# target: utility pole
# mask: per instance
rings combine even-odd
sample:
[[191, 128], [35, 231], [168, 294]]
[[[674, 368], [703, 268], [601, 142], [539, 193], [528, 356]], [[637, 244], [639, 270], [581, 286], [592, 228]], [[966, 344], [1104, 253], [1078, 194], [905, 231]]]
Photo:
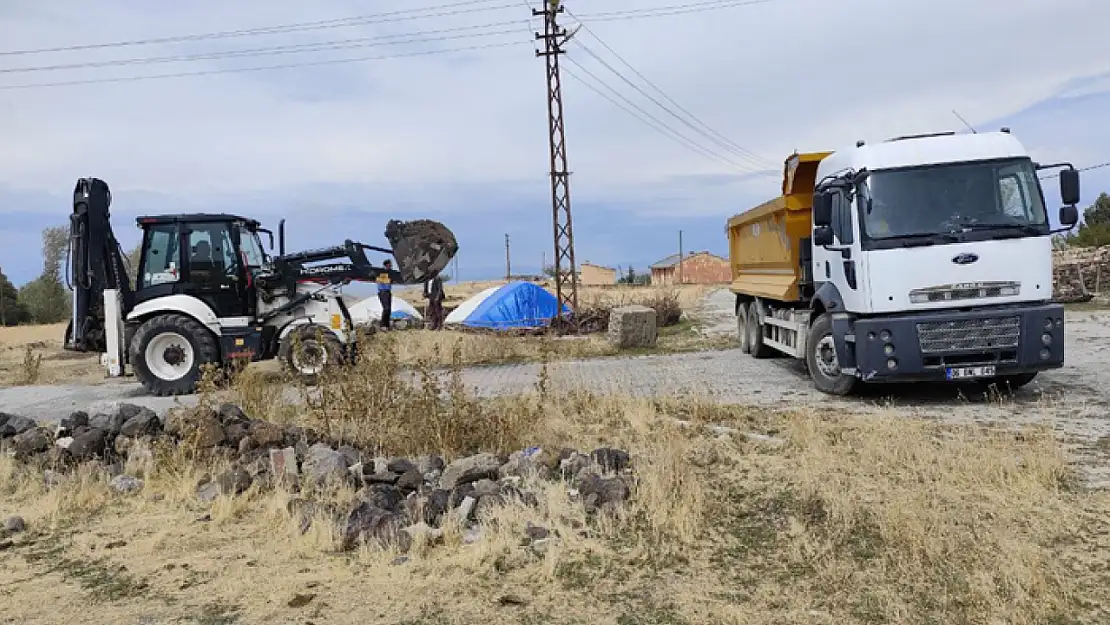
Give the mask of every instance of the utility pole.
[[532, 16], [544, 16], [544, 32], [535, 34], [537, 40], [542, 39], [545, 43], [544, 51], [536, 51], [536, 55], [546, 57], [547, 94], [554, 245], [554, 274], [556, 294], [560, 307], [565, 305], [573, 312], [577, 311], [578, 282], [574, 252], [571, 206], [565, 135], [559, 56], [565, 53], [561, 46], [569, 39], [565, 30], [557, 25], [557, 16], [564, 11], [559, 0], [546, 0], [542, 11], [533, 9]]
[[510, 239], [509, 234], [505, 233], [505, 250], [506, 258], [505, 256], [506, 268], [506, 281], [511, 280], [511, 276], [510, 245]]
[[682, 231], [680, 228], [678, 234], [679, 252], [678, 250], [679, 260], [677, 270], [678, 282], [680, 285], [684, 283], [683, 271], [684, 257]]

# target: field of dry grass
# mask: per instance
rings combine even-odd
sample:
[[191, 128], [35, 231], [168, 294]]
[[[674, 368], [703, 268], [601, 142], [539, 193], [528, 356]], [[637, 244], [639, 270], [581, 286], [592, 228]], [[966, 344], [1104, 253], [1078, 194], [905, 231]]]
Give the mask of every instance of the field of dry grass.
[[[536, 336], [500, 336], [484, 333], [452, 331], [405, 330], [397, 335], [403, 337], [395, 354], [403, 365], [413, 366], [422, 361], [437, 365], [447, 365], [454, 349], [460, 349], [463, 365], [499, 364], [538, 361], [546, 352], [546, 357], [556, 359], [588, 358], [615, 355], [616, 351], [601, 334], [546, 341]], [[42, 326], [0, 327], [0, 386], [33, 384], [96, 383], [104, 380], [104, 374], [97, 355], [67, 352], [62, 349], [66, 323]], [[625, 287], [582, 289], [580, 305], [609, 307], [635, 302], [650, 301], [663, 296], [674, 297], [688, 317], [676, 326], [661, 328], [656, 353], [727, 347], [731, 339], [707, 337], [697, 331], [696, 311], [709, 289], [699, 285], [689, 285], [679, 289], [644, 287]], [[495, 283], [462, 283], [457, 290], [447, 289], [455, 304]], [[279, 369], [275, 361], [254, 365], [262, 371], [275, 372]], [[409, 301], [415, 305], [423, 305], [417, 297]]]
[[[370, 549], [342, 553], [335, 528], [319, 521], [303, 536], [285, 510], [289, 492], [256, 490], [204, 505], [194, 495], [198, 477], [219, 461], [192, 458], [180, 449], [162, 450], [139, 495], [113, 495], [103, 474], [85, 468], [76, 478], [47, 489], [41, 475], [0, 456], [0, 499], [6, 513], [23, 514], [29, 528], [0, 553], [0, 591], [5, 619], [26, 624], [108, 622], [236, 624], [282, 622], [424, 624], [458, 623], [693, 624], [1106, 623], [1110, 615], [1110, 495], [1084, 491], [1050, 429], [996, 430], [907, 418], [893, 411], [877, 416], [718, 405], [697, 397], [645, 399], [543, 391], [486, 405], [457, 388], [397, 385], [394, 359], [381, 354], [326, 384], [309, 406], [293, 411], [274, 409], [277, 388], [263, 376], [245, 375], [228, 392], [247, 408], [377, 446], [391, 454], [444, 453], [448, 458], [480, 450], [508, 452], [527, 446], [590, 448], [607, 444], [630, 451], [637, 482], [624, 513], [595, 524], [557, 483], [531, 485], [541, 496], [538, 508], [505, 507], [485, 522], [482, 540], [468, 545], [450, 527], [441, 546], [419, 545], [403, 563], [394, 554]], [[547, 526], [559, 539], [541, 554], [520, 545], [526, 523]], [[348, 502], [353, 494], [339, 489], [328, 496]]]

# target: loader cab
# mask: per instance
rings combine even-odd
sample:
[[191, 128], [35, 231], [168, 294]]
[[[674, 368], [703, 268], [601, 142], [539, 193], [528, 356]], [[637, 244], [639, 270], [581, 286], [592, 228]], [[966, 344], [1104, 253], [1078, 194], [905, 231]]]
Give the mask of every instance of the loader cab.
[[137, 224], [144, 232], [136, 285], [136, 304], [156, 298], [172, 295], [189, 295], [204, 301], [221, 318], [252, 317], [256, 314], [256, 296], [253, 276], [267, 260], [258, 235], [259, 223], [253, 220], [228, 214], [187, 214], [138, 217]]

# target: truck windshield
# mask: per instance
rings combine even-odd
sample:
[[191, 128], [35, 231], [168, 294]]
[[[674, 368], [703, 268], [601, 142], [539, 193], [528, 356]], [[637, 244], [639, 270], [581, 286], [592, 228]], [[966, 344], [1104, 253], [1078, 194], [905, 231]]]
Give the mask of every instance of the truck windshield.
[[982, 162], [937, 165], [893, 170], [875, 170], [861, 188], [860, 205], [864, 233], [867, 238], [876, 241], [905, 238], [926, 239], [932, 234], [951, 242], [953, 233], [983, 232], [993, 236], [1048, 234], [1047, 215], [1033, 164], [1028, 158]]

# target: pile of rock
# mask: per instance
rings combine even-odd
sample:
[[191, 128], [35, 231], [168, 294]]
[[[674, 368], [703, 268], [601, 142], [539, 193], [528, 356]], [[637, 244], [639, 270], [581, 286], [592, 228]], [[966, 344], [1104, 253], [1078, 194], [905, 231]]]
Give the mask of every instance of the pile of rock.
[[[534, 447], [505, 455], [481, 453], [447, 462], [434, 454], [412, 458], [384, 457], [326, 439], [314, 430], [251, 419], [237, 406], [228, 403], [214, 408], [197, 407], [172, 411], [164, 420], [151, 410], [125, 403], [91, 415], [77, 411], [51, 429], [25, 417], [0, 413], [0, 446], [17, 458], [44, 471], [47, 486], [65, 480], [65, 472], [81, 462], [99, 462], [111, 476], [109, 485], [119, 493], [133, 493], [145, 488], [141, 477], [154, 468], [158, 446], [187, 446], [201, 453], [228, 460], [229, 468], [215, 476], [205, 475], [197, 484], [197, 498], [209, 502], [221, 496], [238, 496], [253, 487], [264, 489], [280, 487], [294, 494], [287, 511], [299, 520], [301, 531], [308, 531], [314, 519], [325, 518], [340, 525], [346, 549], [365, 542], [407, 549], [419, 535], [430, 541], [440, 537], [448, 520], [463, 530], [466, 542], [480, 536], [480, 522], [496, 509], [511, 502], [535, 508], [540, 502], [525, 486], [537, 480], [561, 480], [589, 514], [615, 511], [629, 498], [633, 487], [629, 454], [613, 448], [599, 448], [588, 454], [565, 448], [554, 452]], [[323, 493], [336, 484], [356, 488], [356, 500], [348, 506], [313, 499], [313, 493]], [[546, 529], [531, 525], [524, 532], [536, 548], [550, 540]]]
[[1110, 291], [1110, 246], [1094, 248], [1080, 248], [1057, 250], [1053, 252], [1054, 264], [1054, 298], [1063, 302], [1088, 301], [1093, 295]]

